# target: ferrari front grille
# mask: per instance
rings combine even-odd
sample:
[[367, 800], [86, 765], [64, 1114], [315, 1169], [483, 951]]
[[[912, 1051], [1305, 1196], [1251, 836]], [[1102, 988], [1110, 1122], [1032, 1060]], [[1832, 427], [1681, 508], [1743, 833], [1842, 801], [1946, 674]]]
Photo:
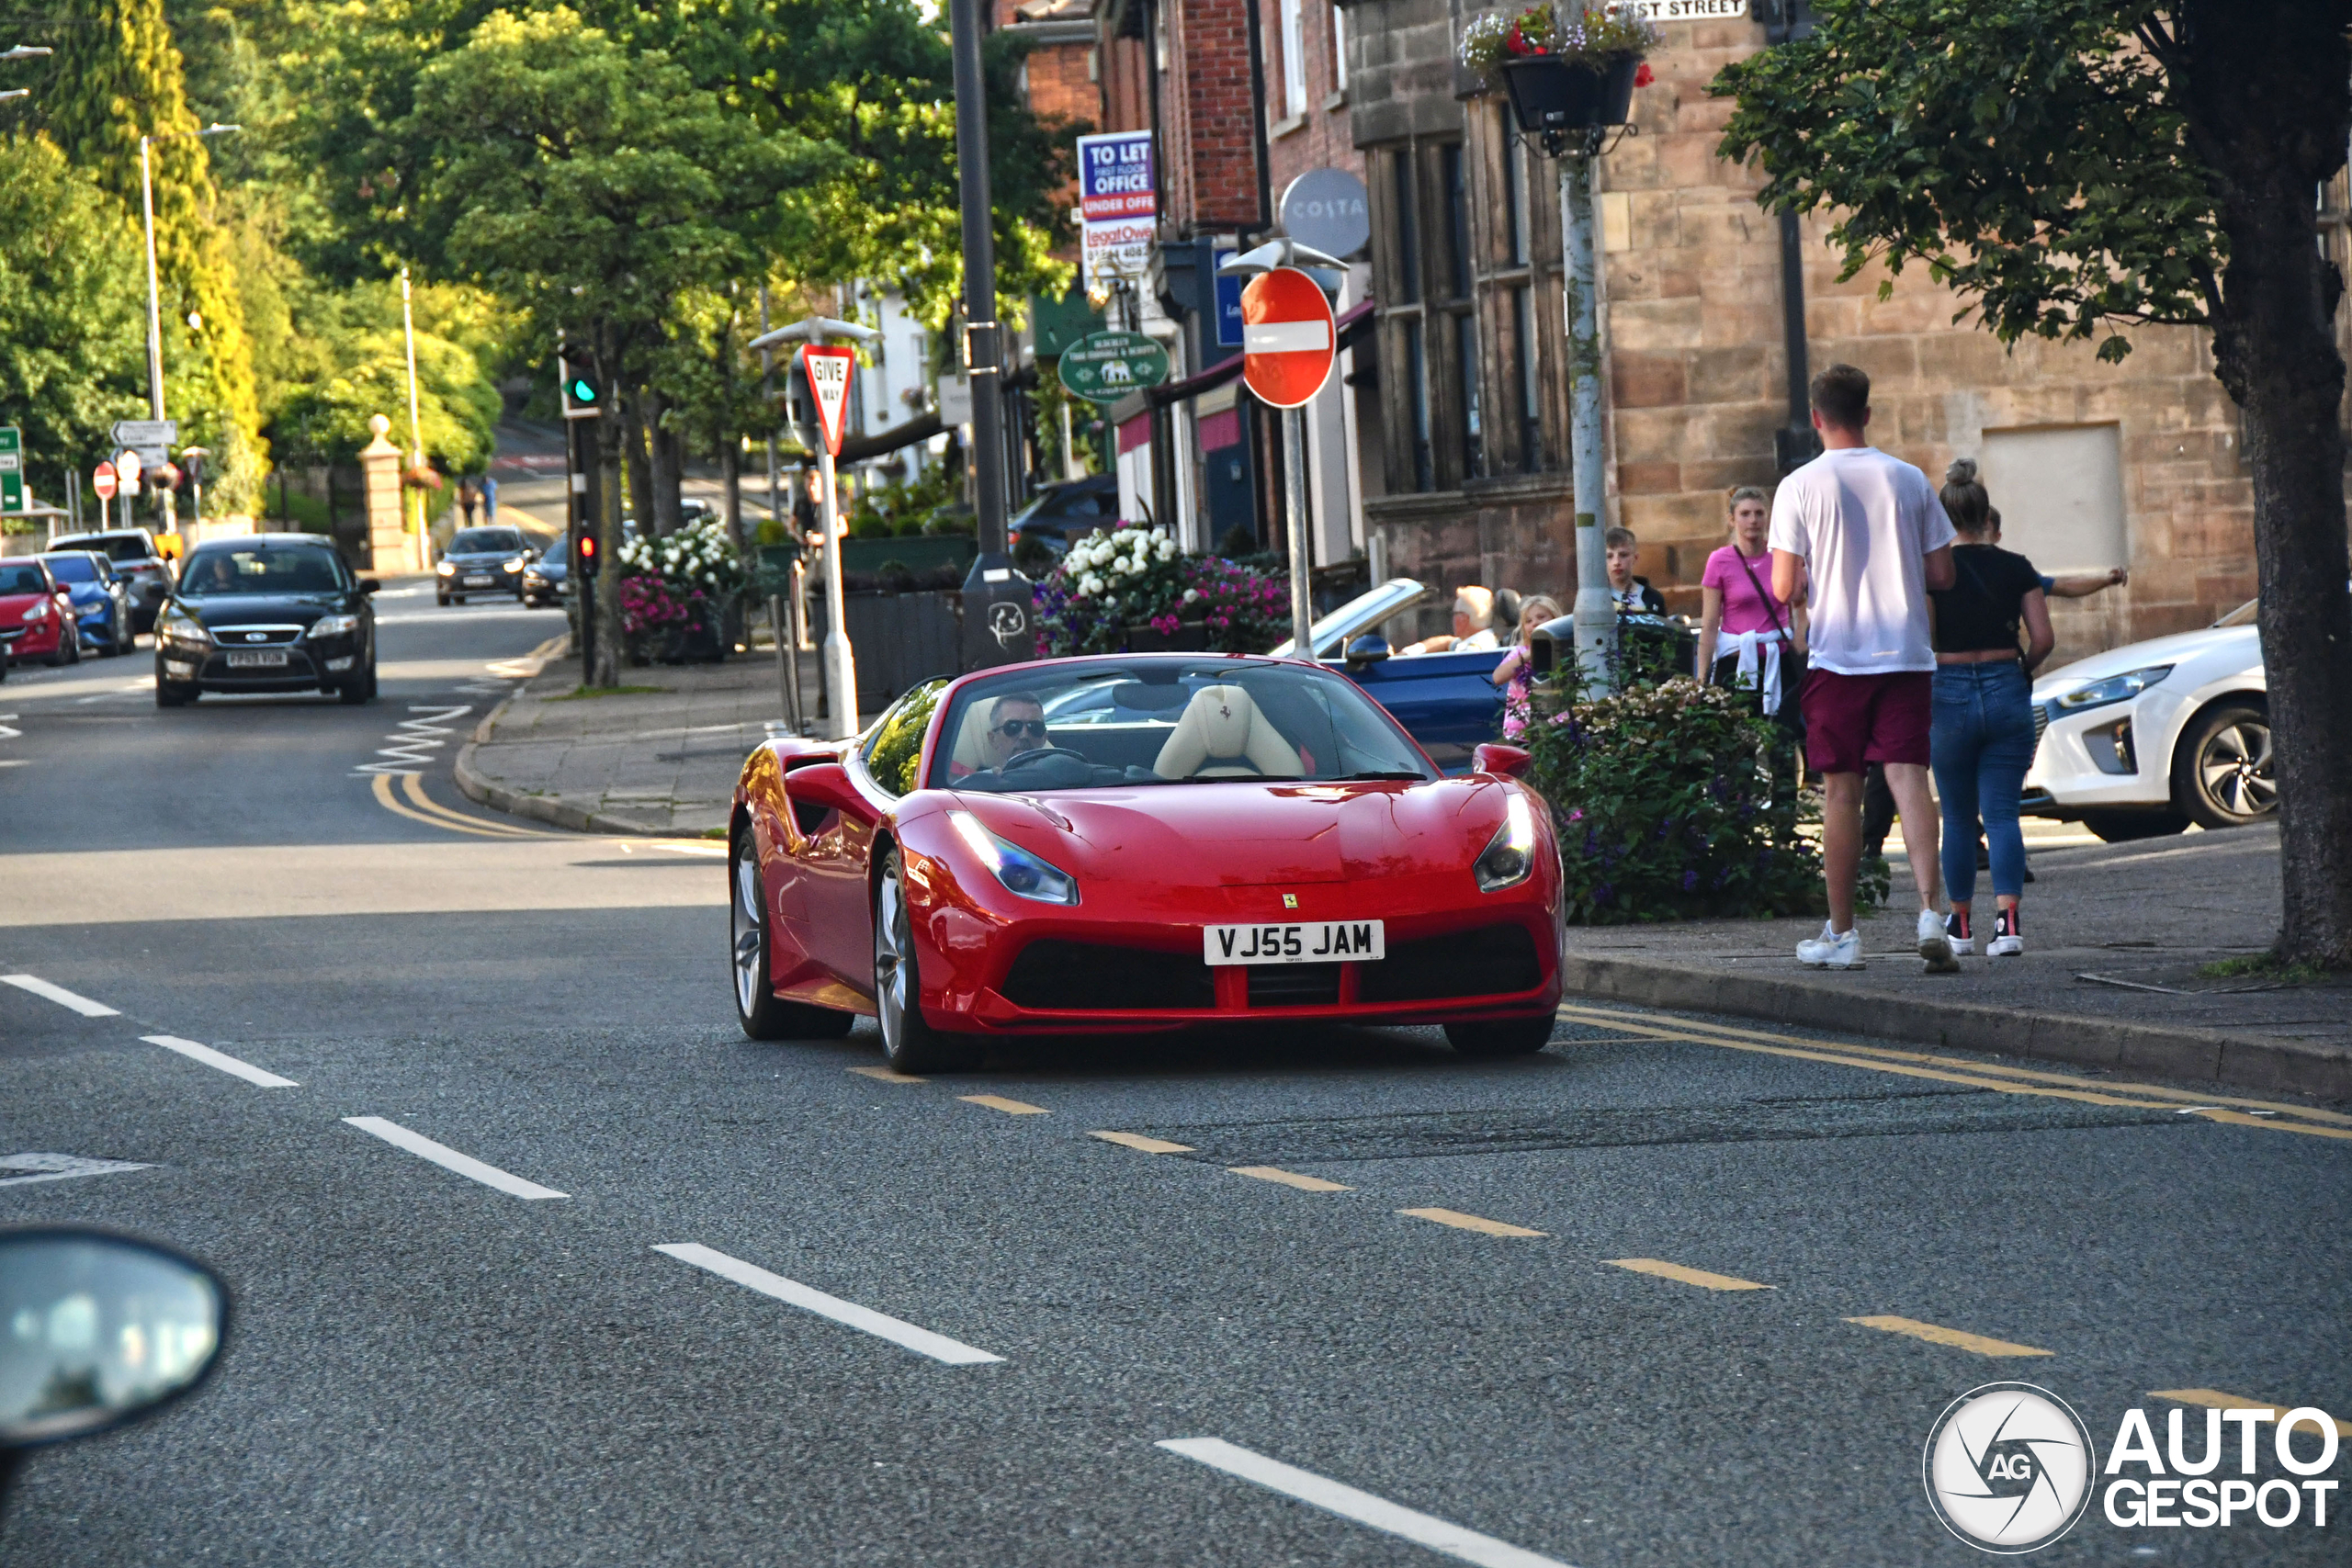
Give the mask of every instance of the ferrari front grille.
[[1364, 1002], [1397, 1002], [1523, 992], [1542, 984], [1541, 969], [1533, 942], [1523, 925], [1501, 924], [1446, 935], [1388, 944], [1385, 959], [1358, 965], [1358, 994]]
[[1254, 964], [1248, 969], [1248, 1003], [1251, 1009], [1329, 1005], [1339, 1001], [1342, 964]]
[[999, 992], [1016, 1006], [1038, 1010], [1124, 1011], [1209, 1009], [1215, 1005], [1215, 986], [1209, 968], [1197, 955], [1054, 939], [1031, 942], [1019, 954]]

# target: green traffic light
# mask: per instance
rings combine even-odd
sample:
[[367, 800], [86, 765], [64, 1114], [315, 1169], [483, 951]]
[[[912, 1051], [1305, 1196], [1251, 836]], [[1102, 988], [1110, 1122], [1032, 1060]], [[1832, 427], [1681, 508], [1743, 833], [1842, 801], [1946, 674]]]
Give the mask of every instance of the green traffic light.
[[574, 404], [586, 405], [595, 405], [600, 400], [599, 389], [594, 382], [582, 376], [573, 376], [569, 382], [569, 394]]

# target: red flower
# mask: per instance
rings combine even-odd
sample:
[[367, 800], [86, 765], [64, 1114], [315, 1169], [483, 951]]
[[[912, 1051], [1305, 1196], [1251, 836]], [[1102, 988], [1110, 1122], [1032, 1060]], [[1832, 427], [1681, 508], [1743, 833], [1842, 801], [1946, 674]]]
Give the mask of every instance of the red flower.
[[1645, 87], [1650, 85], [1655, 80], [1655, 73], [1648, 62], [1645, 61], [1638, 66], [1634, 84], [1636, 87]]
[[1506, 39], [1505, 47], [1508, 52], [1516, 55], [1524, 55], [1532, 52], [1519, 26], [1514, 22]]

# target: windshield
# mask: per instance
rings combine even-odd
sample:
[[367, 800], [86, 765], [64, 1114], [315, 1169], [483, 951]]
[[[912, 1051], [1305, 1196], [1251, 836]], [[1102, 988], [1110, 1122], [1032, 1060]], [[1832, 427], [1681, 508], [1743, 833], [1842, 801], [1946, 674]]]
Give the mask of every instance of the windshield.
[[343, 585], [334, 558], [325, 550], [313, 548], [215, 547], [201, 548], [190, 557], [183, 572], [180, 592], [190, 597], [229, 594], [322, 593], [338, 592]]
[[154, 552], [148, 536], [143, 533], [95, 536], [78, 536], [58, 541], [60, 547], [102, 552], [117, 563], [145, 563], [153, 560]]
[[87, 557], [77, 555], [63, 555], [45, 558], [54, 579], [65, 583], [88, 583], [99, 581], [96, 566]]
[[521, 534], [514, 528], [460, 528], [449, 547], [452, 554], [518, 553], [525, 547]]
[[39, 567], [28, 565], [0, 565], [0, 595], [47, 594], [51, 590]]
[[2212, 624], [2216, 627], [2232, 627], [2256, 624], [2259, 599], [2250, 601], [2224, 615]]
[[[1429, 591], [1417, 581], [1395, 578], [1352, 599], [1324, 616], [1310, 623], [1309, 637], [1319, 659], [1338, 659], [1343, 654], [1343, 643], [1360, 633], [1374, 631], [1388, 619], [1420, 604]], [[1291, 657], [1295, 639], [1286, 638], [1271, 651], [1272, 657]]]
[[1396, 724], [1351, 682], [1304, 667], [1217, 658], [1188, 660], [1086, 660], [1018, 671], [963, 687], [946, 718], [929, 776], [932, 786], [1026, 794], [1078, 788], [1260, 780], [1334, 781], [1367, 778], [1432, 779], [1436, 773]]

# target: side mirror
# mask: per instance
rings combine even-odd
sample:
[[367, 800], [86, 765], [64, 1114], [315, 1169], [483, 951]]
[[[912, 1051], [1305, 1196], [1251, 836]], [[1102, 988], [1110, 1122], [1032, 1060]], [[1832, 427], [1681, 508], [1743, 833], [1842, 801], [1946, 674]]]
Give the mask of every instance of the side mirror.
[[365, 595], [372, 595], [379, 592], [382, 586], [379, 580], [363, 579], [358, 581], [358, 592]]
[[1346, 645], [1343, 655], [1346, 666], [1352, 672], [1391, 658], [1392, 649], [1386, 639], [1377, 632], [1369, 632], [1358, 636]]
[[198, 1386], [214, 1365], [227, 1325], [229, 1295], [217, 1276], [187, 1258], [152, 1243], [79, 1227], [39, 1227], [0, 1232], [0, 1449], [26, 1447], [86, 1436], [140, 1418]]
[[875, 813], [851, 782], [840, 762], [824, 762], [792, 768], [785, 775], [785, 793], [793, 806], [796, 821], [803, 834], [815, 831], [828, 812], [837, 812], [857, 822], [870, 824], [875, 818]]
[[1473, 772], [1516, 778], [1522, 778], [1532, 761], [1532, 754], [1524, 749], [1508, 744], [1491, 742], [1477, 745], [1473, 750]]

